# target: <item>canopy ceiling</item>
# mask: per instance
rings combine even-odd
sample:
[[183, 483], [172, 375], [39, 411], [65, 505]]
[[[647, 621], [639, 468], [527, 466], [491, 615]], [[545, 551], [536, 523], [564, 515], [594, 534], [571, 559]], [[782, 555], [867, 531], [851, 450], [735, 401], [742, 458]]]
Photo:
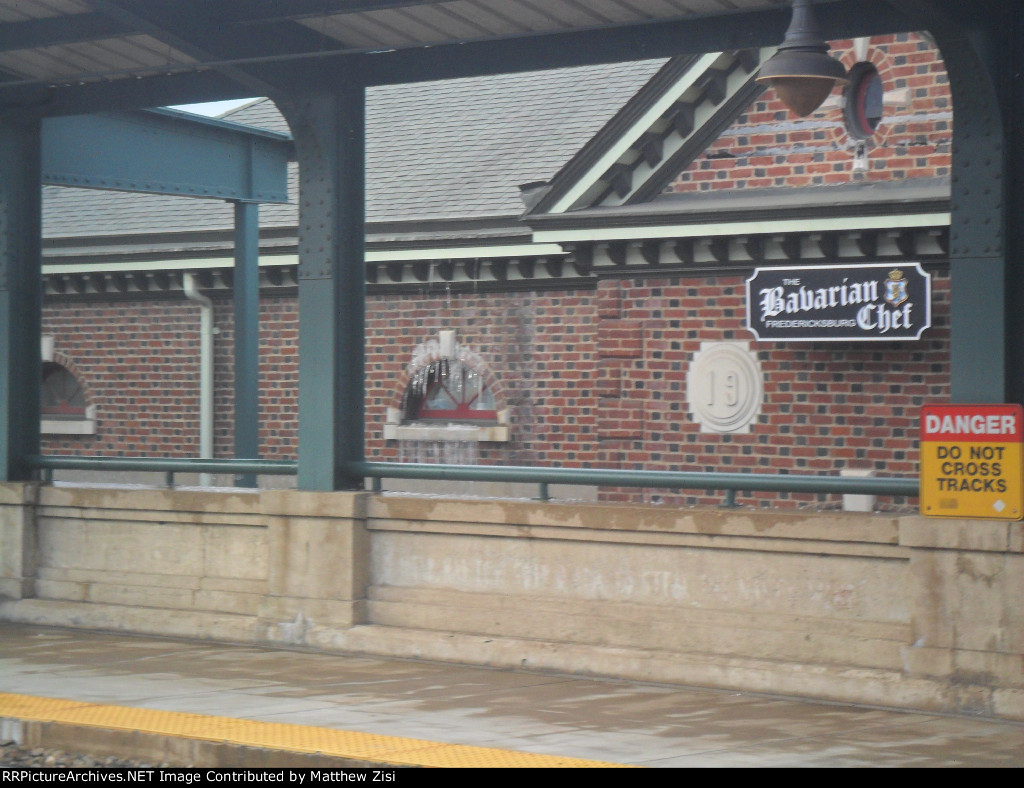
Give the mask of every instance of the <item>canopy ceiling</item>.
[[[789, 0], [373, 0], [0, 0], [0, 104], [49, 115], [132, 108], [264, 95], [346, 78], [373, 84], [672, 56], [683, 52], [714, 51], [778, 43], [789, 21]], [[883, 0], [818, 0], [816, 7], [822, 28], [860, 36], [900, 28], [899, 15]]]

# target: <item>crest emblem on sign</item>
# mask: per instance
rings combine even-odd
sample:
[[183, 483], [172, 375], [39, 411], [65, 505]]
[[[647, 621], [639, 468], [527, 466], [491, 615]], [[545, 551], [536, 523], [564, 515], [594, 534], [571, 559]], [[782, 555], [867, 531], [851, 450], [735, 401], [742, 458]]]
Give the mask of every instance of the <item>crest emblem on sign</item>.
[[892, 306], [897, 307], [908, 299], [907, 286], [907, 281], [903, 277], [903, 271], [896, 269], [890, 272], [889, 277], [885, 283], [885, 293], [884, 300]]

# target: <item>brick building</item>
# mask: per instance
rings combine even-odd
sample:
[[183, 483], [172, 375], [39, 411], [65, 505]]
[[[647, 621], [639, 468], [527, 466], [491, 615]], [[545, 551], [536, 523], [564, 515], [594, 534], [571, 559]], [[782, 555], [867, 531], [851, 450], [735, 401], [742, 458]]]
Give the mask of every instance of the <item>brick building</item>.
[[[752, 80], [767, 52], [744, 52], [370, 89], [367, 96], [367, 458], [372, 460], [668, 470], [916, 476], [918, 409], [949, 398], [948, 200], [952, 111], [942, 58], [925, 35], [903, 35], [831, 44], [854, 79], [810, 118], [795, 118]], [[200, 302], [186, 295], [187, 274], [213, 306], [214, 456], [233, 457], [232, 206], [223, 202], [47, 186], [44, 199], [44, 452], [110, 456], [197, 456], [200, 439]], [[756, 272], [838, 268], [885, 277], [893, 269], [926, 275], [929, 325], [914, 336], [764, 338], [752, 332], [747, 282]], [[295, 459], [297, 440], [296, 206], [268, 205], [260, 207], [260, 457]], [[601, 489], [600, 499], [691, 504], [718, 503], [721, 497], [696, 491]], [[839, 496], [759, 493], [739, 497], [748, 506], [840, 506]], [[259, 100], [229, 114], [224, 120], [280, 130], [286, 127], [270, 101]], [[884, 499], [879, 507], [914, 506], [914, 499]]]

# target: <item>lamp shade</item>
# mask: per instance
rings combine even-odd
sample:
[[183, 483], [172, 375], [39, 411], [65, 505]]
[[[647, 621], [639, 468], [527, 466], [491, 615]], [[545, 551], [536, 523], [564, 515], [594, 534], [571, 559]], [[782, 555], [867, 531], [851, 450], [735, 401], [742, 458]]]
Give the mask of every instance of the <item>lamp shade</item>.
[[849, 80], [844, 66], [837, 60], [828, 55], [829, 46], [823, 39], [813, 15], [809, 0], [794, 0], [792, 20], [784, 38], [775, 55], [762, 66], [756, 81], [774, 87], [781, 101], [791, 110], [800, 117], [809, 115], [821, 105], [835, 86], [847, 84]]

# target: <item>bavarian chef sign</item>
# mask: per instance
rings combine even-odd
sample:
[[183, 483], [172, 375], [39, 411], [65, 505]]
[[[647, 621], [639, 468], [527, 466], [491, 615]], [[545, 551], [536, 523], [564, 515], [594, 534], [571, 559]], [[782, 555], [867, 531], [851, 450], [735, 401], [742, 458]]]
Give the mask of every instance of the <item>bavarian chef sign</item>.
[[930, 325], [930, 276], [917, 264], [873, 264], [857, 266], [818, 266], [757, 268], [747, 282], [747, 328], [760, 340], [812, 341], [917, 340]]

